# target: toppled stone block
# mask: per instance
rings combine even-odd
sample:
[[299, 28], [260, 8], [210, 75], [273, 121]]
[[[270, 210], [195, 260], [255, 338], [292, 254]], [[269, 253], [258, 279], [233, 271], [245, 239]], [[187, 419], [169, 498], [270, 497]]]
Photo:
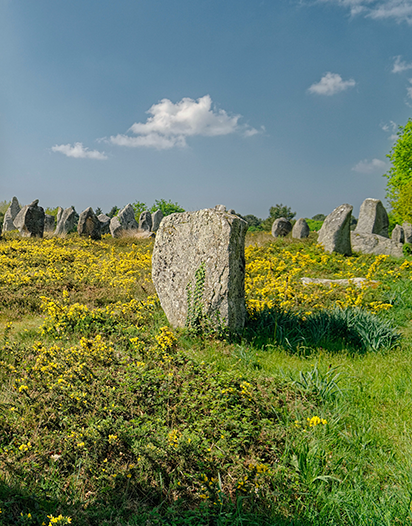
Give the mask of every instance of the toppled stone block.
[[238, 331], [243, 327], [246, 315], [244, 292], [244, 282], [245, 270], [244, 247], [247, 223], [238, 217], [215, 209], [206, 209], [194, 212], [174, 213], [164, 218], [157, 233], [152, 259], [152, 278], [163, 309], [170, 323], [177, 327], [184, 327], [188, 313], [188, 288], [193, 291], [196, 286], [195, 274], [200, 268], [204, 268], [204, 282], [202, 298], [204, 314], [213, 318], [217, 313], [231, 331]]
[[363, 254], [386, 255], [397, 257], [403, 257], [403, 244], [394, 241], [388, 238], [374, 234], [366, 234], [355, 232], [351, 232], [351, 242], [353, 251], [362, 253]]
[[301, 218], [297, 220], [292, 229], [292, 238], [300, 239], [304, 239], [308, 237], [310, 232], [309, 226], [304, 218]]
[[89, 207], [80, 214], [77, 229], [79, 236], [89, 237], [93, 240], [101, 240], [101, 225], [99, 220], [91, 207]]
[[388, 238], [389, 219], [385, 208], [380, 200], [369, 198], [362, 203], [357, 224], [355, 230], [356, 233], [363, 234], [376, 234]]
[[284, 237], [288, 235], [292, 230], [292, 225], [290, 221], [283, 217], [282, 217], [275, 220], [272, 226], [271, 232], [272, 236], [276, 238], [279, 237]]
[[325, 251], [331, 253], [333, 252], [345, 255], [351, 255], [351, 240], [350, 233], [351, 215], [353, 208], [350, 204], [342, 204], [331, 212], [326, 218], [319, 232], [318, 243], [322, 245]]

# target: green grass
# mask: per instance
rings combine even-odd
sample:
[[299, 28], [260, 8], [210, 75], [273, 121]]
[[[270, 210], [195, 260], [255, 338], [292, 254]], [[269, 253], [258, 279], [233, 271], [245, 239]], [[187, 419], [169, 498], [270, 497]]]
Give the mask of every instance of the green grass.
[[[37, 288], [24, 285], [17, 292], [20, 303], [14, 304], [3, 289], [0, 377], [0, 525], [49, 525], [50, 517], [70, 517], [73, 524], [82, 526], [101, 525], [320, 525], [403, 525], [412, 523], [412, 386], [411, 335], [412, 293], [409, 279], [385, 280], [384, 294], [393, 309], [376, 315], [354, 310], [320, 312], [307, 317], [269, 310], [250, 320], [242, 336], [226, 340], [183, 330], [169, 332], [164, 314], [157, 303], [118, 305], [114, 314], [104, 314], [104, 308], [115, 303], [116, 292], [95, 286], [89, 291], [72, 280], [67, 299], [59, 298], [58, 288], [67, 290], [67, 283], [50, 285], [54, 303], [47, 317], [41, 314]], [[90, 309], [83, 316], [63, 310], [64, 300], [68, 307], [81, 300]], [[130, 241], [110, 242], [107, 250], [129, 251]], [[133, 296], [143, 299], [141, 284], [132, 291]], [[103, 245], [95, 245], [96, 253], [105, 254]], [[121, 302], [131, 300], [123, 290]]]

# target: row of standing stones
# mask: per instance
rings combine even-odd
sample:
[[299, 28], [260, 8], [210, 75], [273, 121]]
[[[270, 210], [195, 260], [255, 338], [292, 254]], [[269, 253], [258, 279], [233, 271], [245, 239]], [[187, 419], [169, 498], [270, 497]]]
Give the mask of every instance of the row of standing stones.
[[54, 216], [45, 214], [44, 209], [38, 205], [38, 199], [20, 208], [17, 198], [13, 197], [12, 201], [4, 216], [2, 232], [9, 232], [17, 229], [23, 237], [43, 237], [44, 232], [49, 232], [56, 236], [64, 236], [76, 229], [79, 235], [89, 237], [95, 240], [99, 240], [103, 234], [110, 234], [116, 238], [128, 235], [144, 238], [153, 236], [158, 229], [163, 217], [161, 210], [151, 213], [147, 210], [141, 213], [139, 223], [135, 220], [134, 208], [129, 204], [122, 209], [116, 217], [111, 218], [104, 214], [96, 215], [91, 207], [87, 208], [79, 216], [73, 207], [63, 209], [59, 206], [56, 223]]
[[[184, 327], [188, 316], [188, 298], [196, 296], [197, 271], [202, 265], [205, 270], [201, 293], [203, 314], [234, 332], [240, 331], [244, 325], [246, 317], [244, 285], [245, 275], [245, 238], [248, 227], [247, 223], [232, 210], [227, 211], [223, 205], [218, 205], [214, 208], [192, 212], [176, 213], [163, 218], [160, 211], [153, 214], [147, 211], [141, 214], [139, 224], [135, 221], [133, 208], [129, 204], [114, 218], [96, 216], [91, 208], [86, 209], [79, 218], [73, 208], [59, 209], [54, 235], [63, 235], [71, 231], [78, 220], [77, 232], [98, 240], [102, 232], [109, 231], [114, 238], [126, 234], [150, 236], [157, 230], [152, 259], [152, 278], [163, 309], [171, 325], [175, 327]], [[389, 220], [385, 209], [378, 199], [366, 199], [361, 206], [358, 222], [355, 231], [350, 230], [352, 206], [347, 204], [337, 207], [325, 220], [319, 234], [318, 240], [326, 251], [349, 255], [353, 250], [364, 253], [385, 254], [402, 257], [402, 242], [412, 242], [412, 226], [406, 222], [401, 228], [398, 224], [390, 240], [388, 234]], [[3, 231], [17, 228], [23, 236], [42, 236], [47, 219], [37, 200], [19, 210], [18, 200], [14, 198], [5, 216]], [[309, 227], [304, 219], [300, 219], [293, 225], [283, 217], [273, 222], [272, 233], [273, 237], [285, 236], [292, 231], [292, 236], [301, 239], [309, 236]]]

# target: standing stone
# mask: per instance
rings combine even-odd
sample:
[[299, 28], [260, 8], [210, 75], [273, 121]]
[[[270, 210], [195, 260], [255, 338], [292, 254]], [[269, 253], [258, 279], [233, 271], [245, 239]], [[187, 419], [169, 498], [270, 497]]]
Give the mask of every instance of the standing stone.
[[21, 209], [18, 201], [16, 197], [13, 197], [11, 203], [6, 212], [4, 216], [2, 232], [5, 233], [16, 229], [16, 226], [14, 224], [14, 220], [17, 216]]
[[381, 201], [377, 199], [368, 198], [361, 204], [358, 222], [355, 231], [356, 233], [369, 234], [376, 234], [388, 238], [388, 232], [389, 222], [388, 215]]
[[290, 221], [283, 217], [282, 217], [275, 220], [272, 226], [272, 231], [271, 229], [272, 236], [276, 238], [279, 237], [284, 237], [289, 234], [292, 230], [292, 225]]
[[79, 236], [85, 236], [89, 237], [93, 240], [101, 240], [101, 226], [100, 222], [91, 207], [89, 207], [80, 214], [77, 229]]
[[132, 231], [138, 229], [138, 225], [135, 219], [134, 210], [130, 203], [119, 212], [117, 216], [113, 217], [110, 222], [110, 232], [113, 237], [120, 237], [123, 235], [132, 234]]
[[412, 227], [411, 223], [407, 222], [402, 223], [402, 227], [404, 231], [404, 243], [412, 244]]
[[326, 218], [319, 232], [318, 243], [322, 245], [325, 251], [331, 253], [333, 252], [345, 255], [351, 255], [351, 240], [350, 233], [351, 215], [353, 208], [350, 204], [342, 204], [331, 212]]
[[53, 232], [55, 228], [55, 220], [54, 216], [49, 214], [45, 214], [44, 225], [44, 231], [47, 232]]
[[157, 232], [157, 231], [164, 216], [162, 211], [160, 209], [158, 210], [152, 214], [152, 232]]
[[14, 221], [14, 224], [23, 237], [43, 237], [44, 229], [44, 220], [45, 216], [44, 209], [38, 206], [39, 199], [36, 199], [30, 204], [23, 207], [17, 215]]
[[393, 230], [392, 232], [391, 239], [396, 243], [402, 243], [402, 245], [405, 241], [404, 231], [402, 227], [400, 225], [396, 225]]
[[163, 219], [157, 233], [152, 259], [152, 278], [163, 309], [172, 326], [184, 327], [188, 311], [188, 288], [194, 293], [196, 271], [204, 265], [205, 277], [202, 300], [204, 308], [204, 314], [212, 318], [217, 315], [231, 331], [238, 331], [244, 326], [246, 314], [244, 291], [245, 264], [244, 253], [244, 245], [247, 228], [247, 222], [238, 217], [212, 208], [194, 212], [176, 213], [169, 215]]
[[101, 233], [102, 235], [110, 233], [110, 222], [111, 218], [108, 216], [104, 214], [101, 214], [97, 216], [97, 217], [100, 223], [101, 229]]
[[58, 207], [57, 215], [56, 220], [57, 225], [60, 222], [62, 215], [64, 211], [62, 207]]
[[75, 231], [78, 221], [79, 217], [73, 206], [65, 209], [60, 215], [58, 212], [58, 220], [55, 232], [54, 233], [55, 236], [64, 236], [71, 232]]
[[296, 222], [293, 227], [292, 232], [292, 238], [301, 239], [307, 238], [309, 236], [310, 230], [308, 225], [305, 219], [301, 218], [296, 221]]
[[140, 214], [139, 223], [139, 230], [144, 231], [148, 231], [149, 233], [152, 229], [152, 217], [151, 213], [148, 210], [144, 211]]

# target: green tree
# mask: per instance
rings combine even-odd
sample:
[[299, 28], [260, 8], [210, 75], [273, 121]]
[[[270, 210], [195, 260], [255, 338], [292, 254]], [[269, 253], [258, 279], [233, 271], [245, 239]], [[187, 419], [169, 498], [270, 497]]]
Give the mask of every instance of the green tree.
[[112, 218], [116, 216], [120, 209], [116, 206], [113, 206], [109, 212], [107, 214], [108, 217]]
[[134, 210], [135, 216], [136, 221], [139, 222], [140, 216], [142, 212], [148, 209], [146, 204], [142, 202], [138, 201], [135, 202], [131, 204]]
[[274, 221], [279, 218], [283, 217], [290, 221], [296, 216], [296, 212], [292, 212], [291, 208], [285, 205], [281, 204], [277, 204], [274, 206], [270, 207], [269, 212], [269, 217], [261, 223], [264, 230], [270, 230]]
[[58, 208], [60, 207], [56, 207], [52, 208], [49, 207], [45, 209], [45, 213], [54, 217], [55, 218], [57, 218]]
[[186, 211], [177, 203], [173, 203], [171, 200], [167, 201], [165, 199], [161, 199], [159, 200], [155, 200], [155, 201], [154, 205], [150, 208], [150, 212], [154, 213], [157, 210], [161, 210], [164, 216], [171, 215], [169, 214], [176, 213], [181, 213]]
[[239, 216], [243, 218], [248, 224], [248, 226], [249, 230], [254, 231], [262, 230], [261, 225], [262, 221], [263, 220], [252, 214], [250, 214], [243, 216]]
[[398, 137], [390, 152], [387, 156], [390, 160], [392, 165], [388, 171], [384, 176], [388, 179], [387, 186], [387, 197], [399, 222], [404, 220], [408, 210], [405, 206], [409, 206], [410, 200], [408, 196], [412, 191], [406, 187], [412, 182], [412, 119], [408, 119], [407, 125], [399, 127], [397, 134]]
[[326, 217], [325, 215], [320, 213], [321, 214], [318, 214], [314, 215], [311, 219], [315, 221], [324, 221]]

